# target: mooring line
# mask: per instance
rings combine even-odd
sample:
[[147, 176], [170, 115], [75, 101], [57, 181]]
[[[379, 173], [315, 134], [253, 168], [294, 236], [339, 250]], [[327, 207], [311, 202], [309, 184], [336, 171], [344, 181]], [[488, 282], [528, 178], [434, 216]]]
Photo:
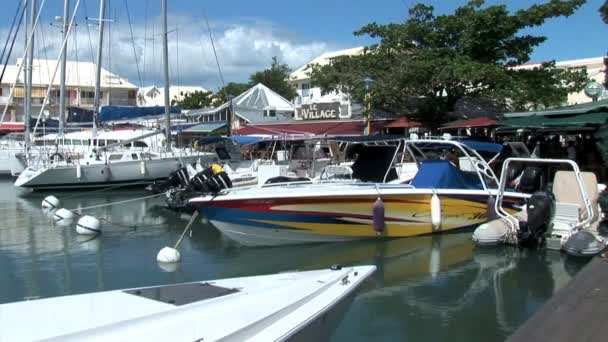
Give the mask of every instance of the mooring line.
[[157, 197], [158, 197], [166, 194], [164, 193], [158, 193], [160, 194], [155, 194], [147, 196], [115, 202], [96, 205], [81, 208], [67, 209], [75, 213], [78, 211], [91, 209], [114, 205], [119, 204], [127, 203], [142, 200]]

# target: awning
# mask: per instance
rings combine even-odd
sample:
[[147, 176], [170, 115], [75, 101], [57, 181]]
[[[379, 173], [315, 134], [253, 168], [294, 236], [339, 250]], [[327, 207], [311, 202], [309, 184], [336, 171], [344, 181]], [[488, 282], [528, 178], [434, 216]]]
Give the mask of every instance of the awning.
[[420, 127], [421, 125], [420, 123], [409, 119], [405, 117], [401, 117], [401, 118], [391, 122], [383, 127], [388, 128], [405, 128]]
[[0, 123], [0, 131], [3, 132], [20, 132], [24, 131], [25, 127], [25, 126], [23, 122], [2, 122], [4, 123]]
[[[238, 130], [238, 135], [302, 135], [306, 136], [325, 135], [335, 136], [336, 135], [362, 135], [364, 123], [361, 121], [333, 121], [331, 122], [301, 123], [267, 124], [249, 125], [242, 127]], [[377, 126], [374, 122], [372, 130]]]
[[534, 128], [557, 127], [581, 127], [589, 125], [601, 125], [608, 122], [608, 112], [599, 112], [595, 113], [583, 114], [565, 117], [563, 116], [551, 116], [533, 115], [525, 117], [520, 117], [504, 120], [497, 122], [497, 125], [507, 126], [513, 128]]
[[226, 127], [226, 122], [217, 122], [213, 123], [204, 123], [198, 124], [188, 128], [182, 130], [183, 133], [210, 133], [222, 128]]
[[444, 126], [439, 128], [439, 130], [455, 129], [464, 128], [488, 127], [495, 126], [497, 122], [496, 120], [486, 117], [477, 117], [479, 118], [474, 118], [466, 120], [460, 120], [457, 122], [449, 123]]

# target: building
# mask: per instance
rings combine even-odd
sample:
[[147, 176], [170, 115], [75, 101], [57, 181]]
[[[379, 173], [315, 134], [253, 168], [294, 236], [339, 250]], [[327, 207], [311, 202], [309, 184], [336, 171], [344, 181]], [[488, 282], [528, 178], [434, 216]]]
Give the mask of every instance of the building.
[[[164, 87], [149, 86], [149, 87], [140, 88], [137, 94], [137, 106], [165, 106], [164, 95]], [[181, 101], [185, 95], [198, 91], [207, 92], [209, 91], [201, 87], [193, 86], [169, 86], [169, 96], [170, 100]]]
[[[94, 103], [96, 64], [89, 62], [66, 61], [66, 107], [71, 106], [92, 109]], [[24, 72], [18, 73], [22, 60], [18, 59], [16, 65], [8, 65], [0, 87], [0, 104], [4, 111], [4, 106], [8, 105], [7, 115], [4, 119], [5, 122], [16, 122], [23, 121], [24, 89]], [[135, 106], [138, 87], [131, 83], [126, 79], [101, 68], [101, 105], [110, 105]], [[41, 108], [58, 61], [54, 60], [34, 59], [32, 75], [32, 116], [37, 117]], [[59, 110], [59, 71], [53, 81], [45, 111], [52, 117], [56, 117]], [[10, 99], [10, 91], [14, 82], [16, 84], [14, 90], [12, 99]]]
[[[588, 76], [591, 80], [601, 84], [605, 83], [607, 73], [606, 66], [604, 63], [604, 57], [595, 57], [591, 58], [579, 59], [574, 60], [558, 61], [556, 63], [556, 67], [561, 69], [576, 70], [582, 70], [586, 71]], [[593, 99], [586, 95], [584, 91], [569, 94], [566, 102], [561, 105], [566, 106], [586, 103], [594, 101]], [[516, 67], [516, 69], [531, 69], [540, 67], [542, 63], [529, 63]], [[608, 90], [604, 88], [602, 93], [598, 98], [599, 100], [608, 98]]]
[[318, 87], [312, 87], [309, 73], [311, 65], [326, 65], [331, 64], [334, 59], [340, 57], [361, 55], [365, 49], [362, 46], [353, 48], [330, 52], [325, 53], [316, 58], [297, 69], [290, 74], [288, 81], [296, 90], [298, 96], [294, 99], [295, 113], [295, 120], [343, 119], [350, 119], [354, 114], [361, 113], [361, 106], [353, 106], [348, 95], [341, 92], [333, 92], [325, 93]]

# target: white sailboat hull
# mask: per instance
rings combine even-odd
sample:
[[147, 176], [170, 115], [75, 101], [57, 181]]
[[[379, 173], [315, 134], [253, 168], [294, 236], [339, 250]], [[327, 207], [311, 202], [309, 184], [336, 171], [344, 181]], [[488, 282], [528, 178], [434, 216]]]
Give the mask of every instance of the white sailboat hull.
[[29, 167], [21, 173], [15, 183], [16, 186], [40, 190], [52, 189], [95, 188], [117, 185], [145, 185], [157, 180], [167, 178], [171, 172], [179, 168], [181, 164], [193, 163], [202, 158], [196, 154], [191, 156], [144, 160], [142, 173], [142, 160], [124, 161], [115, 163], [87, 165], [80, 165], [80, 177], [78, 177], [78, 166], [74, 165], [41, 168]]
[[[323, 270], [238, 278], [128, 290], [122, 290], [44, 299], [0, 305], [0, 340], [25, 341], [44, 339], [62, 341], [218, 341], [281, 341], [288, 340], [317, 341], [327, 339], [354, 295], [357, 287], [375, 271], [375, 266], [360, 266], [330, 270]], [[31, 322], [36, 322], [36, 327], [32, 330]]]

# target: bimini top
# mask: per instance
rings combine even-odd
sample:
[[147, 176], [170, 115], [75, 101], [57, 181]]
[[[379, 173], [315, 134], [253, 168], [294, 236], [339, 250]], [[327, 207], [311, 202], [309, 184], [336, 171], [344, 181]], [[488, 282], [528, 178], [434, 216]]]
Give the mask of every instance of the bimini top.
[[411, 183], [415, 188], [446, 189], [469, 189], [478, 190], [483, 189], [480, 178], [475, 174], [469, 174], [460, 170], [450, 162], [446, 160], [426, 160], [421, 162], [418, 172]]

